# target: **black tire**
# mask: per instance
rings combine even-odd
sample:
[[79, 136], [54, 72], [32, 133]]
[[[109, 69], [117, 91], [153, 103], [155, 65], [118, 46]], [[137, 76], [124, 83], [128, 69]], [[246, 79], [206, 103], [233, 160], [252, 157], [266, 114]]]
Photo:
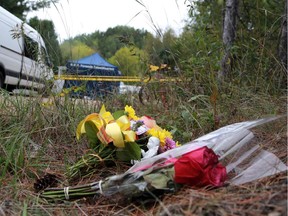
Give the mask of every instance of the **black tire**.
[[2, 72], [0, 70], [0, 89], [3, 89], [4, 87], [4, 76]]

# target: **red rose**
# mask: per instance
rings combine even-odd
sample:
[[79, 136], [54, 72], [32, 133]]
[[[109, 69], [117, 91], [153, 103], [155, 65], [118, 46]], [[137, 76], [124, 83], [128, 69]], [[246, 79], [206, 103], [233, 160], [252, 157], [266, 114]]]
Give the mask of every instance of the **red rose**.
[[175, 177], [174, 179], [176, 183], [187, 184], [193, 186], [205, 186], [209, 185], [216, 186], [222, 186], [226, 179], [226, 168], [220, 164], [218, 160], [218, 156], [214, 152], [214, 151], [206, 147], [203, 147], [196, 150], [190, 152], [186, 154], [181, 157], [176, 161], [174, 166], [175, 172]]

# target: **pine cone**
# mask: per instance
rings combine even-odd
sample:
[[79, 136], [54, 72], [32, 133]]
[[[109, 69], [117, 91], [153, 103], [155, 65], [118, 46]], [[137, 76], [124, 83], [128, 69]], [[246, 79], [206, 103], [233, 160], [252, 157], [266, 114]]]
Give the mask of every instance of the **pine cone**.
[[46, 174], [41, 178], [37, 179], [35, 183], [34, 184], [34, 188], [35, 192], [39, 193], [38, 192], [45, 189], [49, 187], [55, 187], [58, 181], [57, 178], [57, 176], [53, 174], [48, 174], [50, 173]]

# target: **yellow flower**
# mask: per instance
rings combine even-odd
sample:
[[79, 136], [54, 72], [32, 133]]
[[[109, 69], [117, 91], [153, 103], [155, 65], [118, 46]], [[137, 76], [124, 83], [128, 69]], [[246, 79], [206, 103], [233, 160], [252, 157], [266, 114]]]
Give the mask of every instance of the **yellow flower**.
[[49, 107], [53, 105], [53, 102], [51, 101], [47, 101], [49, 102], [43, 102], [41, 105], [44, 107]]
[[161, 132], [163, 131], [158, 129], [153, 128], [147, 131], [149, 135], [154, 136], [152, 137], [157, 137], [160, 141], [160, 143], [165, 143], [165, 133]]
[[166, 137], [173, 139], [172, 134], [168, 131], [164, 129], [162, 131], [164, 134], [166, 139]]
[[80, 122], [77, 128], [76, 135], [77, 139], [79, 139], [81, 135], [82, 134], [86, 133], [85, 128], [85, 124], [86, 122], [90, 122], [95, 125], [98, 131], [95, 131], [96, 134], [100, 141], [105, 145], [111, 142], [117, 147], [121, 148], [125, 147], [125, 142], [134, 142], [136, 138], [136, 135], [134, 131], [127, 130], [130, 128], [130, 122], [127, 116], [125, 115], [122, 116], [116, 120], [115, 120], [110, 112], [106, 111], [105, 106], [103, 105], [99, 113], [93, 113], [89, 115], [83, 120]]
[[160, 128], [153, 128], [148, 130], [147, 133], [152, 136], [156, 137], [160, 140], [160, 144], [162, 147], [165, 146], [166, 140], [166, 138], [174, 139], [173, 138], [170, 132], [166, 130], [159, 127]]
[[158, 133], [155, 128], [152, 128], [148, 130], [147, 133], [152, 136], [154, 136], [158, 138]]
[[134, 120], [138, 120], [139, 118], [136, 116], [135, 111], [132, 107], [133, 106], [130, 106], [126, 105], [125, 108], [125, 113], [127, 113], [128, 117], [129, 118]]
[[69, 94], [70, 90], [68, 89], [63, 89], [62, 91], [65, 95], [68, 94]]

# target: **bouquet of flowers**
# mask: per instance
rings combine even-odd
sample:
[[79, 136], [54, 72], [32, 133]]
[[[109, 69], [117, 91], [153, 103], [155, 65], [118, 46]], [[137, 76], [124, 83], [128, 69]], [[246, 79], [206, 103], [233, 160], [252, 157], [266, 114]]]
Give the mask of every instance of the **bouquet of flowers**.
[[77, 128], [76, 135], [77, 139], [80, 139], [83, 134], [87, 136], [90, 146], [89, 152], [73, 165], [68, 168], [68, 178], [72, 179], [80, 175], [89, 174], [90, 171], [93, 172], [94, 168], [101, 163], [114, 160], [129, 162], [133, 164], [141, 160], [149, 158], [173, 148], [179, 146], [178, 142], [174, 141], [171, 133], [157, 125], [156, 121], [152, 117], [146, 116], [138, 117], [132, 107], [126, 105], [124, 110], [120, 110], [113, 113], [107, 111], [104, 105], [103, 105], [99, 113], [93, 113], [89, 115], [80, 122]]
[[99, 195], [110, 196], [115, 194], [119, 194], [126, 197], [132, 197], [140, 195], [144, 193], [153, 193], [153, 191], [160, 190], [172, 191], [176, 189], [177, 185], [181, 185], [185, 184], [197, 187], [209, 186], [216, 187], [222, 186], [226, 183], [239, 185], [281, 172], [287, 171], [287, 166], [277, 157], [273, 154], [265, 150], [261, 149], [259, 145], [251, 142], [254, 135], [249, 129], [262, 124], [280, 118], [278, 117], [263, 119], [232, 124], [217, 130], [176, 148], [164, 152], [148, 159], [140, 161], [134, 165], [123, 174], [108, 177], [102, 180], [88, 184], [73, 187], [55, 188], [47, 188], [41, 193], [41, 197], [54, 200], [71, 200], [83, 197]]

